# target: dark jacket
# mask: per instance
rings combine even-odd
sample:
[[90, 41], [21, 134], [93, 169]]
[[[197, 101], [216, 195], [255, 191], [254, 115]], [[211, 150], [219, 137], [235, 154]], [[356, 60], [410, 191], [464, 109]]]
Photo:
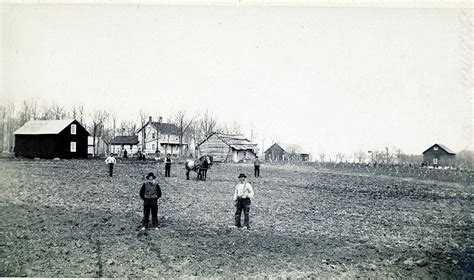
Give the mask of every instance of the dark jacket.
[[146, 202], [149, 200], [156, 200], [162, 196], [162, 193], [160, 187], [158, 183], [153, 184], [149, 182], [147, 182], [143, 184], [140, 190], [140, 197]]

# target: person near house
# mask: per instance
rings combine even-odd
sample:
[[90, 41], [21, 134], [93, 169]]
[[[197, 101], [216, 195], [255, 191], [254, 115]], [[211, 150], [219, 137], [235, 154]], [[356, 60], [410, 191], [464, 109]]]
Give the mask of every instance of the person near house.
[[116, 160], [113, 154], [114, 153], [110, 153], [110, 155], [105, 161], [107, 165], [108, 163], [109, 169], [109, 176], [112, 177], [113, 177], [113, 169], [116, 162]]
[[165, 159], [165, 177], [170, 177], [170, 172], [172, 161], [170, 153], [169, 155], [168, 153]]
[[254, 162], [254, 175], [256, 178], [260, 177], [260, 166], [262, 162], [257, 155]]
[[251, 199], [254, 195], [253, 189], [250, 183], [246, 182], [246, 175], [242, 173], [238, 177], [239, 181], [240, 182], [236, 184], [234, 194], [234, 200], [236, 209], [235, 216], [235, 226], [239, 228], [241, 227], [241, 217], [242, 209], [244, 212], [244, 226], [248, 229], [250, 229], [249, 216], [250, 207], [251, 203]]
[[144, 216], [142, 222], [142, 226], [143, 224], [142, 230], [148, 229], [149, 223], [149, 216], [151, 211], [152, 219], [152, 224], [153, 228], [158, 229], [159, 224], [158, 221], [158, 200], [162, 195], [162, 193], [159, 184], [155, 181], [156, 177], [151, 171], [146, 177], [146, 182], [142, 186], [140, 190], [140, 196], [143, 201], [143, 207], [144, 205], [143, 212]]
[[123, 153], [123, 158], [126, 159], [128, 158], [128, 153], [126, 149], [125, 149]]

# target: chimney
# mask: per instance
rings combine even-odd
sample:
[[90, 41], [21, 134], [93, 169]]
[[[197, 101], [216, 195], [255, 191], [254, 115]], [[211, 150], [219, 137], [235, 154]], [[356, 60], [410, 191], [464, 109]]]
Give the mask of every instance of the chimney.
[[160, 115], [158, 123], [160, 123], [161, 125], [162, 121], [162, 117]]
[[151, 124], [152, 120], [152, 116], [149, 116], [149, 121]]

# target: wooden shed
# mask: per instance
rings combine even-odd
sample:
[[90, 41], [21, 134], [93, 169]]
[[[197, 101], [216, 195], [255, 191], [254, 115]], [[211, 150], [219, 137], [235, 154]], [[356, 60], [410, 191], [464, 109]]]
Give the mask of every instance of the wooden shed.
[[133, 135], [135, 136], [117, 136], [110, 141], [110, 152], [120, 156], [122, 156], [124, 151], [126, 150], [128, 154], [128, 156], [132, 156], [133, 154], [137, 153], [138, 149], [139, 140], [137, 135]]
[[455, 157], [455, 153], [450, 149], [444, 145], [440, 144], [435, 144], [433, 145], [423, 152], [423, 165], [430, 166], [438, 167], [439, 166], [448, 166], [453, 165], [452, 161]]
[[309, 152], [305, 152], [301, 146], [297, 144], [275, 143], [264, 152], [265, 156], [265, 160], [274, 161], [311, 161], [311, 155]]
[[15, 146], [14, 148], [15, 156], [19, 156], [31, 158], [61, 158], [65, 159], [78, 158], [87, 158], [88, 154], [88, 136], [90, 135], [87, 131], [77, 120], [70, 119], [68, 120], [36, 120], [30, 121], [14, 132], [15, 138]]
[[232, 134], [212, 133], [203, 141], [197, 146], [199, 156], [206, 155], [212, 156], [214, 162], [243, 162], [255, 159], [257, 150], [257, 144], [252, 143], [242, 135], [238, 134]]

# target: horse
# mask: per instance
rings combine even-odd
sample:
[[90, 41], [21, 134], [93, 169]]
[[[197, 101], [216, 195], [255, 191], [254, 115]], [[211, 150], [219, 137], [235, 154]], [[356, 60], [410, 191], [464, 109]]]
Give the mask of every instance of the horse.
[[203, 156], [197, 160], [188, 160], [185, 162], [185, 166], [187, 171], [186, 174], [186, 179], [189, 180], [189, 174], [191, 170], [197, 172], [197, 179], [205, 181], [207, 176], [207, 170], [212, 163], [212, 157], [208, 156]]

